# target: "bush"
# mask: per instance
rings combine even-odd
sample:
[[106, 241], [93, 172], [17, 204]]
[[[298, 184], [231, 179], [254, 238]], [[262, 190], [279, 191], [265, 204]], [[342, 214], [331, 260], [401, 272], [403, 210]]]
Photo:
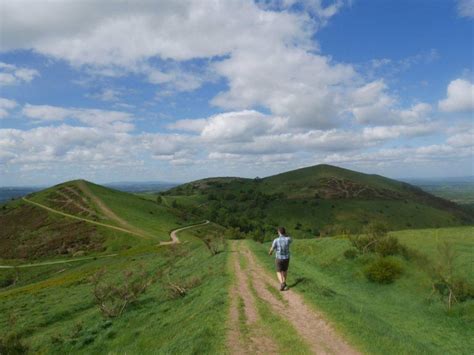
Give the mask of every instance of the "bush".
[[202, 231], [197, 233], [197, 235], [204, 243], [211, 254], [211, 256], [217, 255], [225, 249], [226, 241], [222, 232], [214, 231], [209, 231], [205, 230], [207, 231]]
[[438, 245], [438, 253], [437, 264], [430, 270], [432, 281], [432, 293], [438, 293], [442, 301], [444, 301], [449, 311], [453, 304], [474, 298], [474, 287], [462, 278], [455, 274], [458, 254], [455, 251], [451, 243], [445, 242]]
[[358, 253], [359, 252], [355, 249], [347, 249], [344, 253], [344, 257], [347, 259], [355, 259], [357, 257]]
[[373, 262], [368, 265], [364, 272], [369, 281], [378, 283], [383, 284], [390, 284], [402, 274], [402, 267], [397, 261], [389, 259], [383, 258], [379, 258]]
[[385, 225], [378, 223], [368, 224], [364, 229], [365, 235], [350, 236], [349, 239], [352, 245], [362, 254], [370, 252], [379, 254], [383, 257], [391, 255], [402, 254], [406, 252], [406, 250], [394, 236], [387, 236], [387, 229]]
[[95, 301], [103, 316], [108, 318], [117, 317], [121, 315], [129, 304], [136, 302], [141, 294], [143, 294], [146, 290], [156, 279], [142, 270], [135, 271], [129, 270], [124, 271], [123, 278], [120, 283], [116, 280], [105, 281], [104, 278], [107, 270], [103, 269], [90, 278], [93, 285], [93, 294]]
[[202, 283], [202, 278], [198, 276], [193, 276], [188, 279], [184, 281], [174, 282], [170, 282], [168, 274], [168, 280], [165, 286], [167, 290], [169, 299], [174, 299], [181, 298], [187, 295], [190, 290], [198, 286]]
[[392, 236], [387, 236], [379, 239], [375, 244], [375, 251], [379, 254], [384, 257], [386, 256], [399, 254], [402, 249], [402, 247], [399, 242], [398, 239]]
[[265, 240], [265, 234], [261, 231], [255, 230], [253, 231], [248, 233], [248, 236], [254, 241], [263, 244]]

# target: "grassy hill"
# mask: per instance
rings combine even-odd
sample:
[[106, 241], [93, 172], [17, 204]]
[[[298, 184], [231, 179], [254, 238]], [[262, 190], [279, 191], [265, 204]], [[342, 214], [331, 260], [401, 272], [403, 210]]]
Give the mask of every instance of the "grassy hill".
[[[163, 353], [220, 353], [224, 351], [226, 330], [228, 275], [226, 268], [227, 253], [223, 252], [211, 257], [207, 247], [200, 239], [208, 233], [215, 233], [223, 228], [212, 224], [179, 233], [180, 244], [160, 245], [160, 241], [169, 241], [170, 231], [196, 221], [187, 213], [149, 199], [103, 187], [83, 180], [76, 180], [61, 184], [0, 206], [0, 330], [0, 353], [132, 353], [137, 354], [150, 353], [158, 349]], [[148, 286], [145, 292], [119, 316], [104, 316], [98, 306], [104, 301], [109, 307], [132, 299], [130, 293], [145, 282]], [[102, 274], [99, 285], [108, 285], [98, 302], [93, 279]]]
[[115, 252], [167, 240], [169, 239], [169, 231], [184, 223], [188, 223], [190, 217], [180, 211], [131, 194], [107, 188], [82, 180], [74, 180], [29, 195], [25, 198], [6, 203], [0, 208], [0, 259], [31, 259], [56, 257], [92, 255]]
[[269, 235], [274, 233], [275, 227], [285, 225], [295, 237], [306, 238], [323, 234], [336, 234], [344, 230], [359, 231], [366, 225], [375, 221], [384, 223], [392, 230], [463, 225], [474, 223], [474, 214], [454, 203], [432, 195], [414, 186], [377, 175], [370, 175], [328, 165], [317, 165], [264, 178], [248, 179], [229, 177], [203, 179], [179, 186], [163, 194], [168, 203], [172, 201], [189, 210], [226, 226], [239, 228], [246, 233]]

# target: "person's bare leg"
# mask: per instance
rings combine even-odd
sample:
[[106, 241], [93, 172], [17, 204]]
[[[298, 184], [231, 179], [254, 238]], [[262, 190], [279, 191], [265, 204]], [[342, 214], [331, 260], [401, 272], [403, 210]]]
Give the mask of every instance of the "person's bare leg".
[[282, 280], [281, 282], [286, 284], [287, 275], [287, 271], [283, 271], [282, 274]]
[[280, 284], [284, 282], [283, 280], [283, 276], [282, 274], [284, 273], [280, 272], [277, 272], [277, 277], [280, 283]]

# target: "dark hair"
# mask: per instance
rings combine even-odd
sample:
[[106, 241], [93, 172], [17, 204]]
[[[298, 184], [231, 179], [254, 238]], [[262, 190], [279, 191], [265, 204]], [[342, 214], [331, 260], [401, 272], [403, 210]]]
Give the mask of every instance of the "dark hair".
[[278, 227], [278, 232], [283, 235], [286, 235], [286, 231], [284, 227]]

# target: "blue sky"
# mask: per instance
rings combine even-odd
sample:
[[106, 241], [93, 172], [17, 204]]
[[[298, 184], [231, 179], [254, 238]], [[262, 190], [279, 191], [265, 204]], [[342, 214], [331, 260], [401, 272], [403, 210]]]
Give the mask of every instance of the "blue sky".
[[43, 185], [82, 177], [96, 182], [156, 180], [180, 182], [211, 176], [264, 176], [296, 168], [323, 163], [396, 178], [460, 176], [473, 175], [473, 116], [474, 102], [472, 49], [474, 0], [389, 0], [376, 1], [360, 0], [229, 0], [137, 1], [109, 0], [100, 2], [0, 0], [0, 185]]

